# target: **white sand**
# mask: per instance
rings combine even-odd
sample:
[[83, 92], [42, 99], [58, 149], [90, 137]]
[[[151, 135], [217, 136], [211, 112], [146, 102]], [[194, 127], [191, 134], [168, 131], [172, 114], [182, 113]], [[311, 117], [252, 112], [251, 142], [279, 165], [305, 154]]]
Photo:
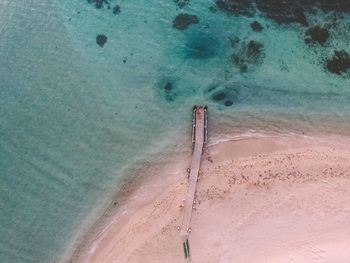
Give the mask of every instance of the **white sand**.
[[[217, 262], [252, 263], [266, 262], [331, 263], [350, 262], [350, 143], [327, 137], [322, 143], [319, 139], [287, 138], [276, 138], [252, 139], [221, 143], [208, 147], [203, 158], [202, 171], [197, 191], [197, 206], [192, 218], [190, 240], [192, 262]], [[121, 216], [121, 210], [95, 239], [74, 257], [74, 262], [118, 262], [153, 262], [184, 262], [183, 251], [178, 229], [182, 219], [181, 205], [187, 189], [186, 167], [189, 162], [190, 154], [185, 161], [176, 165], [177, 173], [173, 173], [175, 179], [160, 191], [153, 191], [152, 182], [147, 182], [123, 208], [140, 203], [139, 210]], [[158, 174], [164, 174], [170, 170], [154, 169]], [[149, 190], [149, 199], [143, 194]]]

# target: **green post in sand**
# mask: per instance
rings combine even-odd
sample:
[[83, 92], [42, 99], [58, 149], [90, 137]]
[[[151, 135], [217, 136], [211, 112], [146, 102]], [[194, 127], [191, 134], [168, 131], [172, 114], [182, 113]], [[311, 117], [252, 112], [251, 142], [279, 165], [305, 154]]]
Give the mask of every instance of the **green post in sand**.
[[183, 246], [184, 250], [185, 260], [187, 257], [187, 251], [186, 246], [186, 242], [183, 242]]
[[186, 241], [183, 242], [184, 253], [186, 261], [188, 261], [189, 263], [190, 259], [190, 253], [189, 242], [187, 238], [186, 237]]

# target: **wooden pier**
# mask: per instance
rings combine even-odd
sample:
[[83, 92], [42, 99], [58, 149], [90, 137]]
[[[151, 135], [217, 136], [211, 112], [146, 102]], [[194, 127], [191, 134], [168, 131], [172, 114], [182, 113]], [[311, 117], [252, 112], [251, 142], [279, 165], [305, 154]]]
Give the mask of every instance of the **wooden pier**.
[[191, 259], [189, 242], [188, 237], [190, 230], [190, 224], [194, 202], [199, 170], [200, 166], [203, 149], [204, 145], [207, 141], [208, 128], [207, 121], [207, 107], [199, 107], [195, 106], [193, 109], [192, 134], [193, 151], [190, 171], [189, 180], [189, 186], [184, 205], [184, 212], [182, 224], [181, 228], [180, 233], [183, 243], [184, 252], [186, 261], [189, 262]]

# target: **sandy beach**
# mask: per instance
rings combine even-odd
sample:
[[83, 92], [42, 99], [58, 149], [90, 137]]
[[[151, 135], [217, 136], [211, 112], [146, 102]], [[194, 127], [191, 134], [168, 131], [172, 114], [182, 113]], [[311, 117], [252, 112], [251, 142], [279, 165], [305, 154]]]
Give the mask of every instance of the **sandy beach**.
[[[272, 136], [261, 138], [250, 138], [214, 143], [206, 147], [197, 188], [196, 204], [191, 223], [190, 245], [193, 262], [233, 262], [237, 263], [282, 262], [291, 262], [306, 263], [315, 262], [344, 263], [350, 261], [350, 172], [350, 143], [345, 139], [334, 137], [315, 138], [300, 136]], [[182, 160], [176, 162], [149, 168], [154, 176], [134, 191], [128, 201], [120, 207], [99, 232], [86, 243], [84, 247], [77, 250], [72, 259], [73, 262], [102, 262], [106, 263], [141, 262], [185, 262], [178, 228], [181, 224], [183, 214], [182, 202], [188, 187], [186, 171], [190, 161], [190, 153], [186, 153]]]

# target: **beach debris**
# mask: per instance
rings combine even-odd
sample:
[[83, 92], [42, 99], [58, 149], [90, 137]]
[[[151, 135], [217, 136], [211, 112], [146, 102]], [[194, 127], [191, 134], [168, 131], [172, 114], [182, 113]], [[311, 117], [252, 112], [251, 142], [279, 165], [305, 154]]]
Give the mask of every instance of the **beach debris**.
[[176, 16], [173, 22], [173, 27], [179, 30], [183, 30], [187, 29], [190, 25], [197, 24], [199, 23], [199, 18], [198, 20], [197, 16], [185, 13], [181, 13]]

